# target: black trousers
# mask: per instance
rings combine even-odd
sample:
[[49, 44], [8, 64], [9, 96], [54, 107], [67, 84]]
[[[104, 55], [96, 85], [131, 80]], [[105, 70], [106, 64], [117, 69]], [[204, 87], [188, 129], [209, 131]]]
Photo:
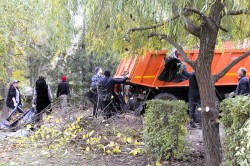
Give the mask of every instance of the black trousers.
[[[196, 110], [200, 107], [201, 107], [201, 103], [200, 98], [197, 98], [189, 97], [189, 114], [191, 121], [194, 121], [192, 122], [197, 121], [199, 123], [201, 123], [202, 118], [202, 114], [201, 111]], [[195, 116], [196, 115], [198, 116]]]

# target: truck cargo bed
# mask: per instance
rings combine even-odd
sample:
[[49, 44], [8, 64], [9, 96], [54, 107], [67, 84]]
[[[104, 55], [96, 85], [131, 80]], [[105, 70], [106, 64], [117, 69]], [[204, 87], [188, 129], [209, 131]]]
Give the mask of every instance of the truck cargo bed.
[[[117, 78], [127, 72], [129, 73], [130, 82], [134, 84], [157, 88], [164, 87], [185, 87], [189, 86], [188, 80], [179, 83], [169, 82], [164, 82], [157, 79], [158, 77], [165, 67], [165, 62], [164, 58], [166, 57], [167, 52], [163, 50], [161, 51], [152, 51], [148, 52], [143, 56], [139, 56], [139, 55], [127, 58], [122, 59], [116, 72], [115, 77]], [[250, 49], [225, 49], [223, 50], [215, 50], [214, 57], [212, 65], [212, 75], [218, 73], [223, 69], [231, 62], [236, 58], [240, 56]], [[216, 86], [226, 86], [237, 85], [238, 81], [237, 72], [240, 67], [245, 67], [249, 72], [250, 68], [250, 55], [244, 59], [236, 65], [223, 77], [217, 82], [216, 81]], [[198, 50], [192, 50], [190, 51], [186, 51], [186, 53], [192, 60], [196, 60], [198, 56]], [[187, 70], [190, 72], [194, 70], [189, 66], [187, 66]]]

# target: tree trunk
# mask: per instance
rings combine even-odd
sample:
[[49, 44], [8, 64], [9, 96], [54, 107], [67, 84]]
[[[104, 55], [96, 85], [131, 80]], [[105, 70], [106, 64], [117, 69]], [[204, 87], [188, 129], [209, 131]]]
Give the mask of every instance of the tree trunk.
[[205, 165], [210, 166], [219, 166], [221, 162], [222, 158], [222, 153], [219, 132], [219, 123], [217, 119], [219, 111], [219, 105], [216, 96], [214, 82], [211, 75], [211, 71], [212, 61], [214, 56], [214, 52], [217, 36], [218, 31], [214, 31], [205, 24], [201, 26], [200, 50], [199, 55], [197, 61], [196, 69], [197, 80], [199, 87], [201, 100], [202, 112], [202, 123], [203, 139], [205, 150]]
[[[3, 106], [1, 116], [1, 118], [6, 118], [9, 114], [8, 107], [7, 109], [6, 103], [8, 94], [8, 90], [9, 88], [8, 83], [5, 87], [4, 98]], [[12, 70], [8, 67], [6, 68], [8, 76], [10, 79], [12, 76]]]
[[0, 110], [2, 110], [3, 106], [4, 99], [5, 93], [5, 87], [6, 86], [2, 85], [0, 87]]
[[1, 118], [5, 119], [9, 114], [8, 108], [7, 108], [6, 104], [8, 92], [8, 88], [6, 86], [5, 88], [5, 93], [4, 98], [2, 111], [1, 116]]
[[29, 63], [30, 77], [30, 85], [32, 88], [35, 84], [35, 75], [36, 77], [35, 72], [35, 61], [33, 57], [31, 55], [29, 58]]

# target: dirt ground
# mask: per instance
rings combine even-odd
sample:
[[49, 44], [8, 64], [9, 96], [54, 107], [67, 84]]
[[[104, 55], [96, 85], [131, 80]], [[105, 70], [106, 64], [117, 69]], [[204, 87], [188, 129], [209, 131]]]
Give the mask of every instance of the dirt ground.
[[[15, 132], [8, 132], [0, 131], [0, 165], [43, 165], [57, 165], [64, 166], [75, 165], [92, 166], [90, 165], [99, 166], [115, 166], [146, 166], [155, 165], [156, 161], [149, 155], [144, 153], [134, 156], [129, 153], [130, 147], [121, 147], [122, 153], [117, 154], [109, 155], [94, 153], [90, 153], [86, 154], [79, 148], [74, 148], [70, 147], [59, 151], [51, 150], [47, 150], [40, 146], [36, 147], [27, 144], [26, 146], [21, 146], [12, 138], [21, 135], [26, 132], [21, 132], [22, 134]], [[93, 119], [92, 124], [95, 128], [101, 132], [107, 135], [114, 130], [132, 135], [134, 137], [141, 137], [143, 129], [143, 117], [137, 117], [130, 113], [125, 113], [109, 119], [108, 123], [103, 124], [101, 123], [102, 119]], [[202, 133], [201, 129], [189, 129], [187, 139], [190, 144], [191, 153], [190, 154], [185, 161], [172, 161], [171, 163], [163, 162], [162, 165], [188, 166], [190, 165], [194, 166], [198, 166], [203, 165], [204, 161], [204, 150], [202, 140]], [[91, 115], [91, 109], [86, 111], [78, 112], [78, 114], [84, 114], [85, 117]]]

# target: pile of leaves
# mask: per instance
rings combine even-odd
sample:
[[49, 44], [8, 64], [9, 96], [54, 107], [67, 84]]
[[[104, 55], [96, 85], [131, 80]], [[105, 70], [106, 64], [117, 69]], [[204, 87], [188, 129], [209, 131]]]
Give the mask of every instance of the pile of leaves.
[[[128, 153], [131, 155], [137, 155], [143, 153], [144, 144], [140, 137], [136, 138], [132, 136], [127, 135], [127, 133], [122, 133], [115, 129], [110, 129], [113, 131], [108, 131], [99, 130], [100, 125], [109, 129], [109, 124], [102, 123], [97, 126], [93, 125], [93, 119], [88, 117], [79, 117], [71, 123], [67, 122], [61, 118], [57, 119], [52, 116], [48, 116], [44, 125], [43, 125], [29, 137], [20, 139], [19, 143], [24, 145], [28, 143], [35, 147], [41, 147], [45, 149], [61, 150], [65, 150], [68, 148], [75, 148], [80, 151], [84, 154], [90, 153], [110, 155], [115, 154], [124, 153]], [[27, 128], [30, 130], [34, 127], [28, 124]]]

